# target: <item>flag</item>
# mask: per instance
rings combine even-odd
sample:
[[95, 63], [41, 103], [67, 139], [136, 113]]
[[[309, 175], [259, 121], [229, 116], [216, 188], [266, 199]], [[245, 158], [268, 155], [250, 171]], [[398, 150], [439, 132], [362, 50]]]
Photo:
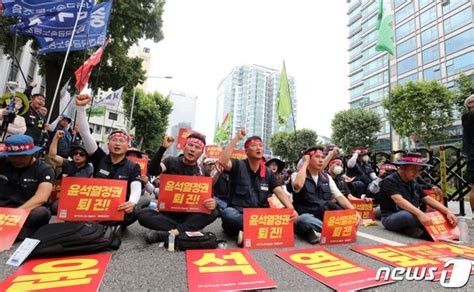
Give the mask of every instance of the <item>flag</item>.
[[277, 97], [277, 110], [278, 124], [283, 125], [287, 123], [289, 115], [292, 113], [292, 109], [290, 93], [288, 79], [287, 77], [285, 64], [283, 61], [283, 67], [280, 79], [279, 89]]
[[97, 51], [92, 54], [87, 61], [76, 70], [75, 74], [76, 82], [75, 86], [78, 92], [81, 92], [86, 86], [88, 82], [90, 76], [92, 72], [93, 67], [97, 65], [100, 61], [103, 53], [108, 42], [106, 41], [104, 45], [100, 47]]
[[227, 141], [231, 133], [232, 121], [232, 115], [233, 114], [229, 113], [224, 117], [223, 121], [220, 126], [216, 130], [214, 141], [217, 144], [221, 144], [226, 141]]
[[[3, 16], [11, 16], [30, 17], [38, 15], [52, 14], [67, 10], [73, 10], [78, 11], [81, 5], [82, 0], [3, 0]], [[87, 10], [91, 8], [94, 4], [94, 0], [84, 0], [84, 2], [82, 10]]]
[[60, 92], [60, 102], [59, 100], [60, 108], [60, 113], [65, 115], [69, 117], [73, 117], [74, 116], [75, 106], [73, 99], [68, 89], [69, 87], [70, 80], [68, 80], [62, 88]]
[[97, 106], [108, 106], [118, 108], [121, 100], [121, 95], [122, 97], [124, 87], [122, 87], [109, 95], [105, 98], [99, 101], [94, 107]]
[[394, 55], [394, 43], [393, 20], [393, 13], [391, 7], [391, 2], [388, 0], [380, 0], [378, 17], [376, 27], [379, 33], [377, 42], [375, 48], [375, 50], [380, 52], [385, 51], [389, 53], [390, 55]]

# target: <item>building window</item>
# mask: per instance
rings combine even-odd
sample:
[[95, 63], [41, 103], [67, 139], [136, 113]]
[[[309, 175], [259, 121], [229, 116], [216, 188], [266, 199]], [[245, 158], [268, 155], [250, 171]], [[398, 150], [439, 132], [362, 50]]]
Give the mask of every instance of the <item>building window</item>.
[[437, 10], [436, 12], [437, 7], [435, 6], [433, 6], [433, 7], [424, 12], [420, 15], [420, 23], [421, 27], [422, 27], [430, 23], [435, 20], [436, 20], [437, 16]]
[[470, 52], [463, 55], [457, 57], [453, 59], [447, 61], [446, 64], [448, 76], [450, 76], [456, 74], [460, 72], [466, 71], [474, 69], [474, 52]]
[[394, 1], [395, 7], [396, 8], [397, 8], [401, 5], [407, 1], [405, 0], [396, 0]]
[[361, 40], [361, 32], [358, 33], [354, 35], [350, 38], [350, 44], [351, 46], [355, 44]]
[[437, 39], [438, 39], [438, 32], [437, 25], [435, 25], [430, 28], [426, 30], [421, 33], [421, 42], [422, 46], [423, 46]]
[[362, 24], [362, 28], [364, 32], [366, 32], [370, 30], [375, 27], [377, 20], [377, 15], [375, 15], [375, 16], [371, 18], [367, 21]]
[[423, 78], [425, 81], [434, 80], [440, 80], [441, 78], [439, 65], [437, 65], [424, 70], [423, 73]]
[[406, 41], [401, 43], [398, 45], [397, 46], [397, 56], [400, 57], [415, 50], [416, 48], [416, 37], [412, 37]]
[[415, 31], [415, 21], [414, 19], [410, 21], [409, 21], [396, 29], [396, 36], [397, 40], [399, 40], [406, 36]]
[[373, 30], [373, 31], [364, 37], [363, 41], [363, 45], [365, 46], [377, 40], [378, 34], [379, 36], [379, 31], [375, 30]]
[[423, 50], [422, 54], [423, 64], [425, 65], [437, 59], [439, 59], [439, 46], [437, 43], [437, 45], [430, 47], [424, 50]]
[[362, 58], [360, 58], [350, 64], [350, 68], [351, 72], [356, 70], [360, 68], [362, 64]]
[[448, 39], [445, 41], [446, 53], [448, 55], [465, 48], [474, 45], [474, 29], [470, 29], [470, 30], [465, 31], [453, 37]]
[[419, 0], [419, 9], [421, 9], [428, 5], [428, 4], [432, 3], [432, 0]]
[[350, 58], [353, 58], [361, 53], [362, 49], [362, 46], [360, 45], [354, 48], [350, 51]]
[[351, 99], [353, 99], [360, 96], [360, 94], [361, 96], [364, 90], [364, 87], [361, 83], [361, 85], [357, 87], [350, 90], [350, 95]]
[[462, 11], [444, 20], [444, 30], [445, 34], [448, 34], [459, 28], [472, 23], [472, 8], [470, 7]]
[[445, 4], [443, 4], [443, 13], [446, 14], [451, 11], [455, 9], [465, 3], [470, 2], [470, 0], [450, 0], [448, 1], [443, 1], [447, 3]]
[[110, 120], [117, 121], [118, 117], [118, 114], [113, 112], [109, 112], [108, 119]]
[[365, 65], [364, 66], [364, 71], [363, 69], [364, 75], [365, 76], [366, 76], [375, 71], [382, 68], [387, 66], [388, 64], [388, 57], [387, 55], [383, 55], [382, 57], [376, 59]]
[[371, 104], [379, 101], [383, 98], [387, 96], [388, 96], [388, 87], [384, 87], [386, 88], [379, 89], [365, 95], [368, 99], [368, 104]]
[[364, 49], [363, 56], [363, 61], [365, 61], [380, 53], [382, 53], [375, 50], [375, 45], [369, 48], [365, 50]]
[[95, 125], [95, 129], [94, 130], [93, 129], [94, 133], [99, 134], [101, 134], [102, 128], [102, 126], [100, 125]]
[[416, 54], [403, 60], [398, 62], [397, 66], [398, 74], [402, 74], [411, 70], [417, 67], [417, 56]]
[[399, 10], [395, 13], [395, 19], [396, 23], [399, 23], [410, 16], [414, 14], [414, 3], [410, 1], [410, 3]]
[[403, 85], [410, 81], [414, 81], [412, 82], [418, 81], [418, 73], [414, 73], [414, 74], [409, 75], [405, 77], [399, 79], [398, 82], [399, 85]]
[[384, 71], [369, 78], [364, 81], [364, 91], [365, 91], [378, 86], [387, 82], [388, 82], [388, 71]]
[[144, 47], [143, 48], [143, 53], [149, 54], [150, 52], [150, 48]]

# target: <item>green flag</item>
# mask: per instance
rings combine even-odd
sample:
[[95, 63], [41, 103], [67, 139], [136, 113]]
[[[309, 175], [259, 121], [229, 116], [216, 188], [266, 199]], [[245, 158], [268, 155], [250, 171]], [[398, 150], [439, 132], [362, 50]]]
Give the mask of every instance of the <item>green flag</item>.
[[221, 123], [220, 127], [217, 128], [215, 135], [214, 142], [217, 144], [221, 144], [226, 141], [227, 141], [229, 137], [231, 132], [232, 120], [232, 114], [228, 113], [224, 118], [223, 122]]
[[277, 97], [277, 110], [278, 122], [281, 126], [288, 122], [288, 118], [292, 111], [292, 107], [290, 97], [290, 93], [288, 81], [286, 71], [285, 63], [283, 61], [283, 67], [280, 79], [279, 89]]
[[90, 114], [91, 117], [96, 116], [101, 116], [105, 115], [106, 111], [106, 107], [104, 106], [100, 106], [96, 107], [92, 107], [88, 109], [87, 108], [87, 112], [88, 116]]
[[394, 55], [394, 43], [393, 20], [393, 14], [391, 10], [391, 5], [390, 1], [380, 0], [378, 17], [376, 27], [379, 33], [377, 42], [375, 48], [375, 50], [380, 52], [385, 51], [389, 53], [390, 55]]

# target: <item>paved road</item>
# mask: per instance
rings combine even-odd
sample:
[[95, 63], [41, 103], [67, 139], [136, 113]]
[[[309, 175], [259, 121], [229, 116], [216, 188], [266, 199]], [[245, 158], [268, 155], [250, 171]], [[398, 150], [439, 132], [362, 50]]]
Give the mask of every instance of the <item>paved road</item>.
[[[171, 253], [157, 244], [150, 245], [146, 244], [144, 239], [145, 229], [135, 222], [123, 235], [121, 248], [113, 254], [101, 286], [100, 291], [187, 291], [186, 261], [184, 252]], [[280, 291], [331, 291], [328, 287], [294, 268], [274, 255], [278, 250], [250, 250], [250, 253], [262, 267], [276, 282]], [[349, 250], [350, 246], [357, 246], [372, 245], [380, 243], [375, 240], [359, 236], [356, 243], [349, 245], [338, 245], [324, 246], [328, 250], [368, 267], [375, 269], [386, 265], [372, 259]], [[393, 284], [377, 287], [372, 291], [423, 291], [442, 290], [440, 283], [427, 281], [419, 282], [402, 281]], [[359, 231], [369, 235], [405, 244], [420, 242], [420, 240], [414, 239], [384, 230], [382, 226], [361, 227]], [[3, 264], [0, 269], [0, 282], [17, 269]], [[213, 232], [220, 238], [224, 238], [219, 219], [207, 228]], [[299, 238], [295, 238], [295, 249], [313, 247]], [[474, 277], [470, 278], [469, 284], [458, 291], [474, 291]], [[4, 263], [13, 252], [13, 250], [0, 253], [0, 262]], [[233, 239], [228, 239], [228, 248], [237, 247]], [[474, 227], [470, 227], [471, 240], [474, 239]], [[458, 205], [450, 204], [451, 209], [456, 212]]]

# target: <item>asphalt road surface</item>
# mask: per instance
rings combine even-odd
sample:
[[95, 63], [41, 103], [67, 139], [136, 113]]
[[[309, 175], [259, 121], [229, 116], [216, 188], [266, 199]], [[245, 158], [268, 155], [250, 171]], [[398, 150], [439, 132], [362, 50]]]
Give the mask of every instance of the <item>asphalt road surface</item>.
[[[144, 241], [145, 228], [136, 223], [128, 228], [122, 235], [122, 244], [119, 250], [114, 252], [100, 287], [100, 291], [187, 291], [187, 277], [185, 252], [170, 252], [156, 244], [149, 245]], [[276, 256], [275, 252], [286, 249], [270, 249], [268, 250], [253, 250], [249, 251], [256, 261], [277, 284], [277, 291], [332, 291], [328, 287], [291, 266]], [[384, 230], [379, 221], [379, 226], [365, 227], [360, 227], [360, 233], [355, 243], [348, 245], [326, 245], [325, 248], [339, 255], [376, 270], [387, 265], [375, 260], [350, 250], [350, 246], [364, 246], [384, 243], [388, 240], [406, 245], [422, 241]], [[444, 289], [439, 282], [423, 281], [402, 281], [377, 287], [370, 291], [439, 291]], [[228, 239], [228, 248], [236, 248], [235, 239], [227, 238], [222, 231], [219, 218], [205, 230], [214, 232], [220, 239]], [[0, 282], [18, 269], [1, 263], [0, 274]], [[316, 247], [295, 236], [295, 249]], [[5, 263], [18, 245], [18, 243], [9, 251], [0, 253], [0, 262]], [[471, 277], [467, 285], [456, 291], [474, 291], [474, 277]], [[450, 208], [455, 214], [458, 210], [459, 204], [450, 203]], [[470, 226], [471, 245], [474, 238], [474, 227]], [[466, 204], [466, 210], [470, 209]], [[469, 210], [467, 216], [471, 216]]]

